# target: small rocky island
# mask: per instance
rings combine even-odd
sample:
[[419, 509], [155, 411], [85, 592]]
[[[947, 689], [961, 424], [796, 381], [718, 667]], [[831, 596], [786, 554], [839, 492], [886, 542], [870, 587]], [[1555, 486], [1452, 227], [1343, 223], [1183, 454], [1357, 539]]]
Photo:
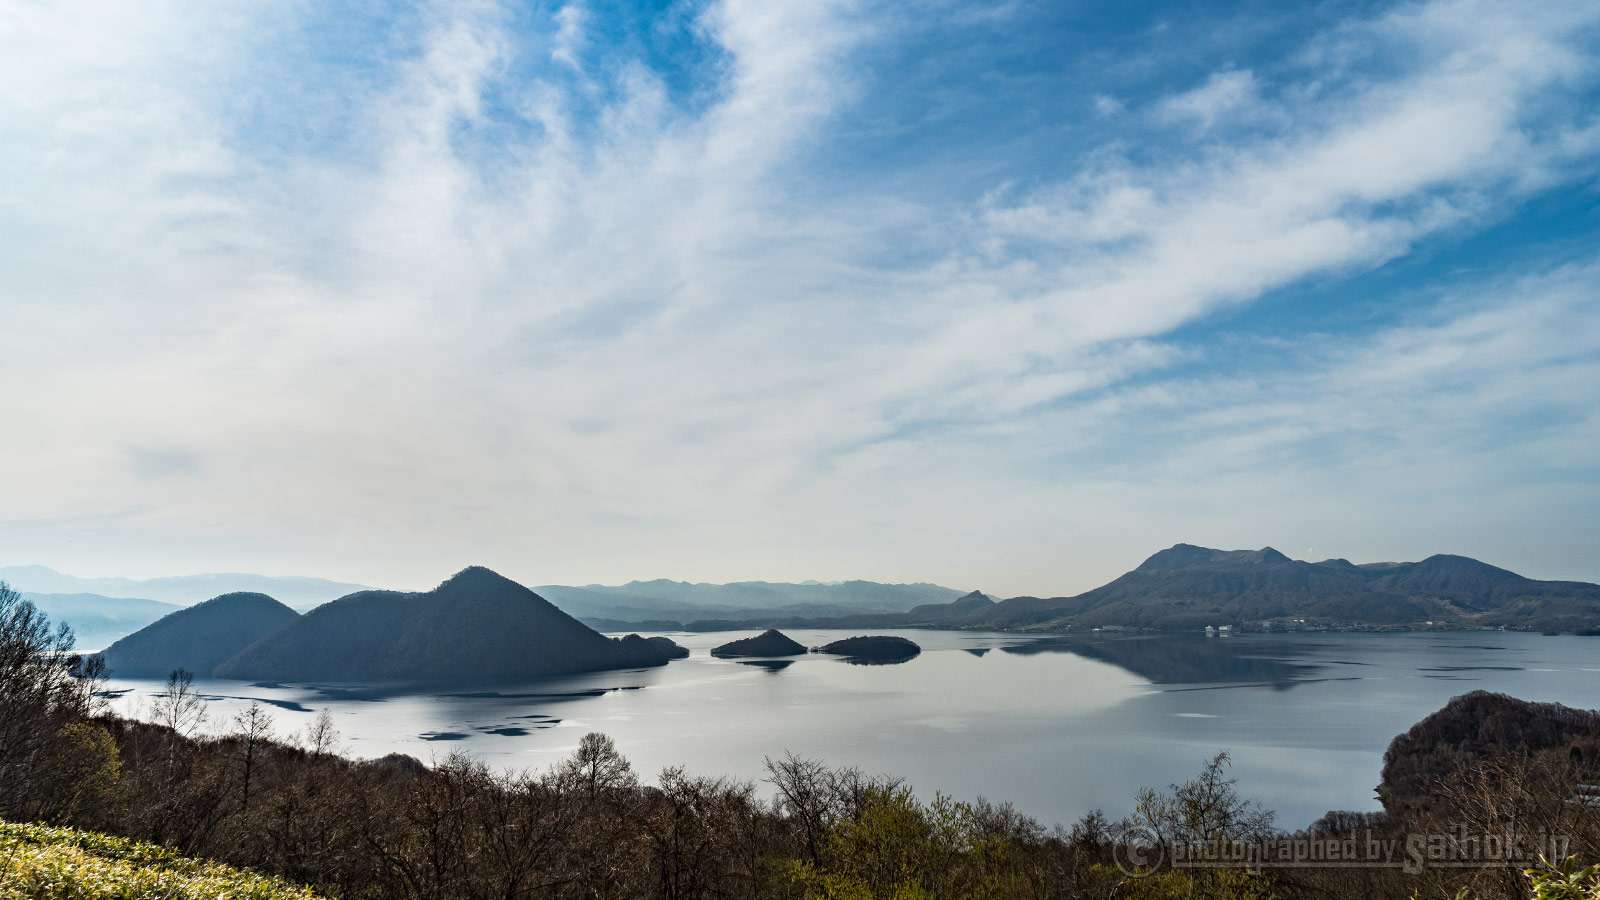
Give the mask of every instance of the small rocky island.
[[807, 648], [775, 629], [770, 629], [757, 636], [743, 639], [724, 644], [713, 649], [710, 655], [721, 658], [744, 657], [778, 657], [806, 654]]
[[690, 650], [663, 636], [653, 636], [644, 639], [649, 643], [659, 649], [672, 659], [687, 658], [690, 654]]
[[886, 664], [906, 661], [920, 654], [920, 646], [908, 639], [897, 636], [856, 636], [831, 643], [816, 649], [816, 652], [842, 655], [849, 662], [865, 664]]

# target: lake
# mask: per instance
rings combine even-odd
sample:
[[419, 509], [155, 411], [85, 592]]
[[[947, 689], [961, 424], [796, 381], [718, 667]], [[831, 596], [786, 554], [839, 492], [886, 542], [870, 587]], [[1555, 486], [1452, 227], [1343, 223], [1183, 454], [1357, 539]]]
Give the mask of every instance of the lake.
[[[1382, 755], [1391, 739], [1459, 693], [1481, 689], [1587, 708], [1600, 707], [1600, 638], [1489, 632], [1201, 636], [1039, 637], [979, 632], [899, 631], [922, 645], [923, 654], [903, 664], [867, 666], [815, 654], [785, 662], [712, 659], [708, 649], [748, 633], [668, 634], [693, 654], [662, 668], [606, 672], [517, 683], [434, 685], [265, 685], [213, 680], [196, 683], [210, 698], [210, 731], [255, 699], [272, 704], [279, 734], [301, 730], [322, 707], [331, 710], [350, 755], [369, 758], [400, 751], [430, 762], [458, 749], [507, 769], [542, 769], [569, 754], [588, 731], [607, 732], [647, 781], [667, 765], [759, 781], [765, 758], [786, 752], [906, 777], [920, 794], [1005, 800], [1048, 823], [1068, 823], [1095, 807], [1116, 818], [1128, 812], [1138, 789], [1189, 779], [1219, 749], [1231, 752], [1241, 794], [1277, 811], [1281, 827], [1303, 827], [1329, 809], [1375, 810]], [[163, 687], [157, 682], [114, 680], [118, 710], [130, 715]], [[866, 631], [787, 631], [807, 647]]]

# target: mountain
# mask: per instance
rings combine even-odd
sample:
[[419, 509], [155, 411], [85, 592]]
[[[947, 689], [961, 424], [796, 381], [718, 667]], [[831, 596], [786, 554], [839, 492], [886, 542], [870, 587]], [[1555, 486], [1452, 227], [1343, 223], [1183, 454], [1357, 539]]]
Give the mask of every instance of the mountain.
[[908, 615], [919, 620], [933, 621], [960, 622], [981, 618], [991, 613], [997, 602], [979, 591], [972, 592], [946, 604], [927, 604], [918, 606], [909, 611]]
[[[725, 584], [693, 583], [658, 579], [611, 586], [594, 584], [583, 586], [546, 585], [532, 589], [567, 613], [610, 627], [632, 625], [632, 629], [667, 630], [682, 622], [705, 619], [736, 620], [778, 614], [793, 618], [835, 617], [874, 613], [902, 612], [922, 604], [942, 604], [961, 595], [960, 591], [928, 583], [890, 584], [856, 580], [830, 583], [740, 582]], [[350, 594], [374, 590], [371, 586], [295, 576], [267, 576], [245, 573], [208, 574], [145, 579], [72, 577], [41, 565], [0, 567], [0, 580], [20, 591], [44, 595], [69, 594], [139, 598], [183, 606], [225, 593], [247, 591], [269, 594], [302, 611]], [[104, 630], [111, 641], [146, 623], [140, 621], [131, 628]]]
[[976, 591], [948, 602], [920, 605], [902, 613], [868, 613], [829, 617], [803, 617], [774, 612], [758, 616], [689, 621], [686, 630], [741, 630], [753, 628], [978, 628], [1056, 632], [1112, 626], [1167, 631], [1197, 631], [1212, 625], [1309, 628], [1410, 627], [1506, 628], [1552, 632], [1600, 633], [1600, 585], [1576, 582], [1539, 581], [1466, 557], [1440, 554], [1418, 562], [1388, 562], [1357, 565], [1342, 559], [1313, 562], [1294, 560], [1272, 548], [1227, 551], [1182, 544], [1155, 553], [1133, 570], [1107, 584], [1079, 595], [1052, 598], [1016, 597], [996, 602]]
[[62, 623], [68, 624], [75, 633], [77, 651], [88, 652], [101, 650], [118, 640], [183, 607], [140, 598], [115, 598], [92, 594], [57, 594], [25, 592], [21, 595], [48, 616], [53, 626]]
[[246, 646], [298, 619], [299, 613], [267, 595], [249, 592], [236, 592], [219, 596], [194, 606], [178, 610], [112, 644], [101, 653], [114, 676], [139, 678], [164, 677], [176, 668], [184, 668], [199, 676], [209, 675], [218, 665]]
[[1509, 627], [1530, 630], [1581, 631], [1600, 627], [1600, 586], [1585, 583], [1537, 581], [1466, 557], [1439, 554], [1419, 562], [1358, 565], [1339, 559], [1314, 563], [1294, 560], [1269, 547], [1252, 551], [1225, 551], [1180, 544], [1151, 556], [1139, 567], [1104, 586], [1076, 596], [1050, 599], [1012, 598], [977, 618], [988, 624], [1009, 627], [1088, 627], [1114, 625], [1170, 630], [1198, 629], [1210, 625], [1274, 622], [1341, 627], [1354, 625], [1395, 626]]
[[775, 657], [805, 654], [808, 649], [775, 629], [770, 629], [759, 635], [731, 642], [718, 646], [711, 651], [712, 656], [721, 658], [740, 657]]
[[666, 664], [671, 652], [634, 634], [617, 640], [603, 636], [574, 619], [531, 590], [482, 567], [469, 567], [429, 592], [360, 591], [321, 606], [245, 648], [214, 670], [217, 677], [259, 680], [303, 681], [314, 680], [353, 681], [404, 679], [513, 678]]
[[51, 594], [87, 593], [115, 597], [136, 597], [187, 606], [225, 593], [252, 592], [268, 594], [291, 606], [304, 609], [356, 591], [371, 589], [363, 585], [296, 576], [267, 576], [245, 573], [225, 573], [164, 577], [141, 580], [120, 577], [100, 578], [78, 578], [41, 566], [30, 565], [0, 567], [0, 579], [18, 591]]
[[619, 586], [587, 585], [582, 587], [546, 585], [534, 589], [571, 615], [603, 622], [688, 621], [700, 619], [740, 619], [773, 615], [796, 617], [833, 617], [867, 613], [902, 612], [921, 604], [944, 603], [961, 595], [960, 591], [931, 584], [887, 584], [865, 581], [848, 581], [829, 584], [746, 581], [726, 584], [692, 583], [659, 579], [648, 581], [635, 581]]

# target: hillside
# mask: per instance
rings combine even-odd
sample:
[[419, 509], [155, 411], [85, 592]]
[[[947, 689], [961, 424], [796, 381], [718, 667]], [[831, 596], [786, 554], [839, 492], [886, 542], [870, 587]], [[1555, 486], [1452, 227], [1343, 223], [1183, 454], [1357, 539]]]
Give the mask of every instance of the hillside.
[[113, 675], [120, 677], [163, 678], [176, 668], [184, 668], [200, 676], [208, 675], [221, 663], [245, 647], [298, 619], [299, 614], [271, 597], [256, 593], [241, 592], [221, 595], [203, 603], [174, 612], [112, 644], [101, 653]]
[[1379, 796], [1391, 811], [1425, 800], [1433, 780], [1475, 760], [1497, 756], [1533, 757], [1544, 756], [1575, 763], [1591, 772], [1600, 756], [1600, 711], [1577, 709], [1554, 703], [1538, 703], [1480, 690], [1459, 696], [1394, 739], [1385, 753]]
[[164, 847], [77, 829], [0, 822], [0, 898], [86, 898], [159, 897], [168, 900], [207, 900], [224, 897], [252, 900], [312, 900], [319, 896], [309, 888], [210, 861], [184, 857]]
[[522, 677], [665, 664], [670, 652], [635, 635], [619, 639], [607, 638], [577, 621], [534, 592], [487, 569], [471, 566], [427, 593], [362, 591], [316, 608], [284, 628], [246, 647], [215, 669], [217, 677], [259, 680], [364, 680]]

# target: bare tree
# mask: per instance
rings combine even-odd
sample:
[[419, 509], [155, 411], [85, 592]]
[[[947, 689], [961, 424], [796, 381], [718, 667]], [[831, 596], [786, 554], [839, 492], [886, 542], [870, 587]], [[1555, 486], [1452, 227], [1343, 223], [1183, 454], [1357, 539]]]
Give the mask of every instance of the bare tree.
[[249, 707], [235, 716], [233, 736], [238, 740], [240, 759], [242, 766], [242, 785], [241, 806], [248, 813], [253, 782], [258, 772], [261, 757], [272, 735], [273, 725], [271, 715], [256, 701], [252, 701]]
[[168, 727], [178, 734], [188, 738], [203, 724], [207, 716], [204, 700], [193, 687], [193, 674], [183, 667], [170, 672], [164, 691], [155, 697], [152, 713], [155, 723]]
[[637, 787], [638, 781], [630, 763], [617, 751], [614, 741], [604, 733], [592, 732], [583, 737], [575, 754], [560, 765], [560, 775], [563, 780], [584, 793], [592, 800], [602, 793]]
[[88, 715], [98, 715], [109, 710], [109, 703], [104, 693], [109, 676], [109, 670], [104, 657], [97, 653], [77, 658], [70, 668], [70, 673], [78, 685], [81, 706]]
[[1181, 785], [1172, 785], [1166, 793], [1147, 788], [1140, 792], [1135, 808], [1134, 823], [1152, 829], [1166, 841], [1196, 845], [1214, 841], [1250, 841], [1263, 839], [1273, 834], [1275, 814], [1239, 797], [1235, 787], [1236, 779], [1225, 777], [1231, 756], [1224, 750], [1207, 761], [1198, 777]]
[[316, 758], [340, 753], [340, 733], [334, 724], [331, 710], [324, 708], [307, 728], [301, 741], [302, 745]]
[[781, 760], [764, 759], [770, 782], [778, 789], [780, 806], [799, 823], [807, 855], [811, 863], [820, 864], [820, 845], [824, 830], [834, 814], [835, 787], [831, 772], [820, 760], [798, 757], [787, 751]]

